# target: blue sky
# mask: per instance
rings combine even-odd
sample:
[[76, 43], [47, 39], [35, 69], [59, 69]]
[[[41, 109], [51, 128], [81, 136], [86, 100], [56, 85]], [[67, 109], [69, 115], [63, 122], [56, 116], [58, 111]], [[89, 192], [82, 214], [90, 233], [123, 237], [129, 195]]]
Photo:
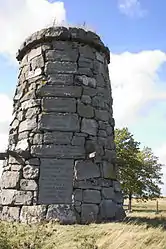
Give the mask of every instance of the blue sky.
[[[146, 0], [83, 0], [65, 0], [60, 2], [43, 0], [6, 0], [0, 2], [0, 28], [4, 38], [0, 40], [0, 73], [1, 77], [0, 90], [0, 103], [3, 108], [0, 109], [0, 150], [5, 149], [7, 142], [7, 128], [11, 120], [12, 98], [17, 81], [17, 76], [18, 66], [15, 60], [15, 54], [21, 42], [30, 34], [38, 29], [45, 27], [52, 23], [55, 17], [58, 23], [67, 23], [80, 26], [85, 22], [87, 27], [95, 31], [99, 34], [106, 45], [110, 48], [111, 54], [111, 62], [109, 67], [114, 99], [114, 114], [117, 128], [127, 126], [134, 135], [136, 139], [142, 143], [142, 146], [147, 146], [151, 147], [156, 155], [159, 156], [161, 162], [166, 164], [166, 62], [166, 34], [165, 29], [166, 19], [165, 14], [166, 4], [165, 0]], [[163, 169], [164, 175], [163, 181], [166, 181], [166, 169]], [[166, 183], [163, 188], [164, 193], [166, 196]]]

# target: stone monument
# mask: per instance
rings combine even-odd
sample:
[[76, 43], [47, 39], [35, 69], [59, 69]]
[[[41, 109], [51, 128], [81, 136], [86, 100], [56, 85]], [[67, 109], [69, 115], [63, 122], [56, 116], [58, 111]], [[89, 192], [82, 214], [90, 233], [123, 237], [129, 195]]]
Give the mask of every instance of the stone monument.
[[8, 147], [3, 167], [3, 171], [1, 179], [1, 219], [10, 221], [33, 222], [52, 219], [64, 224], [99, 222], [124, 219], [125, 215], [123, 208], [123, 200], [120, 185], [117, 179], [117, 173], [115, 161], [116, 157], [114, 139], [114, 122], [112, 108], [112, 96], [108, 68], [108, 64], [110, 60], [109, 49], [105, 47], [99, 36], [92, 32], [77, 28], [51, 27], [32, 34], [23, 44], [16, 55], [19, 62], [19, 69], [18, 82], [13, 102], [13, 120], [10, 127]]

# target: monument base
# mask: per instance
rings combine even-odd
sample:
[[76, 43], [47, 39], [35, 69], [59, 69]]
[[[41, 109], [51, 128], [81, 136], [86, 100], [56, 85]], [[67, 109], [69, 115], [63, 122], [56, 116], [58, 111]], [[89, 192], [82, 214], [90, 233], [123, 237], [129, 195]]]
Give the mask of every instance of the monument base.
[[[121, 191], [119, 186], [120, 186], [118, 181], [112, 181], [113, 185], [101, 188], [97, 185], [91, 184], [91, 190], [87, 181], [82, 181], [82, 188], [75, 188], [73, 191], [72, 198], [73, 204], [40, 204], [28, 205], [27, 201], [24, 205], [21, 205], [25, 196], [21, 195], [20, 191], [16, 191], [11, 202], [10, 197], [8, 194], [8, 190], [2, 190], [1, 195], [6, 197], [1, 201], [6, 203], [10, 201], [10, 205], [5, 205], [1, 206], [0, 219], [4, 221], [15, 221], [25, 223], [34, 223], [44, 221], [56, 221], [61, 224], [72, 224], [76, 223], [81, 224], [86, 224], [95, 222], [98, 223], [109, 221], [122, 221], [125, 217], [125, 213], [123, 209], [123, 199]], [[111, 182], [111, 181], [104, 179], [102, 184]], [[85, 186], [88, 186], [89, 188], [85, 190]], [[34, 200], [34, 195], [31, 199]]]

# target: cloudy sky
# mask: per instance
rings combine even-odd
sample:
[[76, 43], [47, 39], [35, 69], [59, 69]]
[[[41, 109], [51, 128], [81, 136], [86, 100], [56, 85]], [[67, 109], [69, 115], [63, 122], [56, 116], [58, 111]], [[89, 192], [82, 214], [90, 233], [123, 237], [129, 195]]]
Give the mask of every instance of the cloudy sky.
[[[58, 23], [67, 23], [80, 26], [86, 23], [87, 28], [91, 29], [99, 34], [104, 42], [110, 49], [111, 53], [110, 74], [112, 85], [114, 101], [114, 115], [116, 122], [116, 127], [120, 127], [128, 126], [130, 131], [132, 132], [137, 140], [141, 142], [141, 146], [147, 146], [152, 148], [156, 156], [158, 156], [161, 163], [166, 163], [166, 45], [165, 18], [166, 0], [160, 0], [160, 5], [158, 0], [90, 0], [64, 0], [63, 2], [51, 0], [6, 0], [0, 2], [0, 28], [1, 32], [0, 47], [0, 74], [1, 78], [0, 85], [0, 151], [5, 150], [7, 146], [8, 128], [11, 120], [12, 100], [17, 80], [17, 74], [18, 66], [15, 59], [15, 55], [20, 44], [31, 33], [41, 28], [50, 26], [55, 21]], [[163, 169], [164, 174], [163, 181], [166, 181], [166, 169]], [[163, 192], [166, 196], [166, 183], [163, 187]]]

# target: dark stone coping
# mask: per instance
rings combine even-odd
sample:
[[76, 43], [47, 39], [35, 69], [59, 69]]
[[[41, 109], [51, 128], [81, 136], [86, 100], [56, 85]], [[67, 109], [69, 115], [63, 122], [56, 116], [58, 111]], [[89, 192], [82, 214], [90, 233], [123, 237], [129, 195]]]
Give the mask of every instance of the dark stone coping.
[[6, 156], [7, 158], [7, 153], [5, 152], [0, 152], [0, 160], [5, 160]]
[[75, 41], [86, 44], [90, 46], [95, 48], [98, 52], [103, 52], [106, 56], [108, 63], [110, 62], [110, 53], [109, 48], [105, 46], [98, 35], [93, 32], [89, 31], [85, 31], [84, 29], [80, 28], [71, 27], [67, 28], [62, 26], [57, 26], [59, 27], [52, 27], [43, 29], [34, 33], [26, 39], [19, 49], [17, 54], [16, 57], [18, 61], [21, 61], [26, 53], [34, 47], [39, 44], [40, 44], [54, 40], [65, 41]]

